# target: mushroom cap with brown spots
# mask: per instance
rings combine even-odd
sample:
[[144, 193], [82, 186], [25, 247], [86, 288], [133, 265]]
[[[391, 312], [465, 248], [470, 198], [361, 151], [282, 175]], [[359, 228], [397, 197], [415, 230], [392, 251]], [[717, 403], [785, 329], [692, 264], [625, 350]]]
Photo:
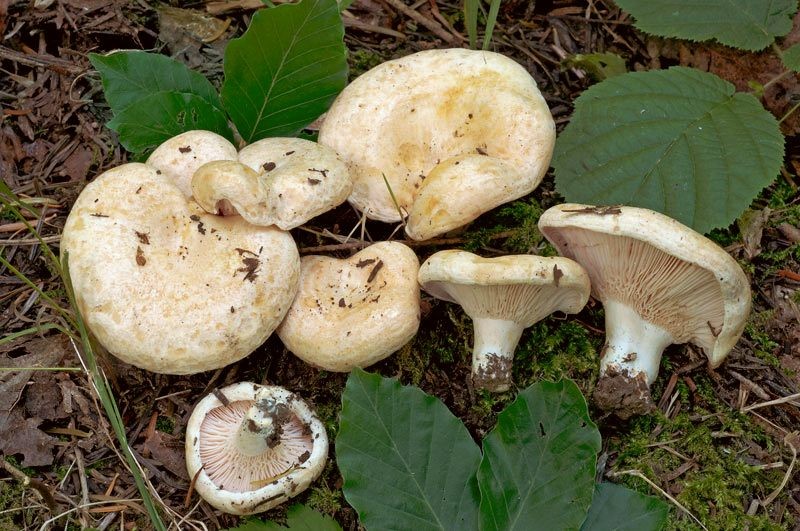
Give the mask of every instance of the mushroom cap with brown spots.
[[157, 373], [188, 374], [219, 368], [245, 357], [263, 343], [283, 319], [296, 292], [299, 276], [299, 255], [292, 237], [282, 230], [251, 225], [238, 217], [226, 218], [208, 214], [186, 197], [170, 179], [145, 164], [129, 163], [107, 171], [88, 184], [77, 199], [65, 225], [61, 242], [62, 255], [69, 256], [69, 271], [78, 306], [89, 329], [107, 350], [126, 362]]

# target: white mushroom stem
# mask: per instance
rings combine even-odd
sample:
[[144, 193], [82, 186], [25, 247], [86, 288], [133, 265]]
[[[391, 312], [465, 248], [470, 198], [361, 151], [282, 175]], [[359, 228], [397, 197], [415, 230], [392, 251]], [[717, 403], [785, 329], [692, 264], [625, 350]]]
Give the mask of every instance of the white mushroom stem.
[[274, 447], [277, 443], [275, 435], [280, 435], [282, 420], [287, 418], [287, 405], [276, 401], [271, 398], [259, 398], [257, 394], [256, 400], [249, 409], [239, 428], [237, 440], [237, 445], [242, 454], [250, 456], [260, 455], [268, 449]]
[[605, 310], [606, 342], [600, 365], [600, 377], [627, 372], [629, 378], [633, 379], [640, 374], [645, 374], [648, 387], [654, 382], [657, 376], [663, 350], [675, 341], [674, 337], [666, 330], [645, 320], [628, 305], [614, 300], [605, 300], [603, 304]]
[[509, 388], [511, 379], [511, 367], [515, 350], [524, 329], [522, 325], [514, 321], [509, 320], [473, 317], [474, 335], [473, 362], [472, 369], [473, 381], [480, 381], [489, 389], [495, 391], [504, 391]]

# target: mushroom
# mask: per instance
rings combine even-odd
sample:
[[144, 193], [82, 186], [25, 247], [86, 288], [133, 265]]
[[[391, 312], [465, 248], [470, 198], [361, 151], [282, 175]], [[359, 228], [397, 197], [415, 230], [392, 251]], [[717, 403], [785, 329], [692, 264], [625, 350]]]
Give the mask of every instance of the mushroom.
[[194, 408], [186, 427], [185, 450], [188, 473], [198, 494], [214, 507], [227, 513], [245, 515], [269, 510], [304, 491], [323, 471], [327, 459], [328, 439], [323, 425], [306, 403], [296, 395], [281, 387], [242, 382], [215, 391], [204, 398]]
[[319, 132], [319, 142], [334, 149], [347, 164], [354, 182], [354, 189], [348, 200], [369, 218], [387, 222], [397, 222], [407, 214], [406, 233], [415, 240], [426, 239], [464, 225], [490, 209], [531, 192], [539, 183], [548, 167], [555, 140], [555, 126], [547, 105], [528, 72], [513, 60], [497, 53], [462, 49], [424, 51], [383, 63], [360, 76], [341, 92], [326, 115]]
[[275, 225], [285, 230], [290, 230], [344, 202], [352, 189], [352, 183], [347, 168], [332, 149], [307, 140], [295, 138], [267, 138], [244, 147], [239, 153], [237, 162], [224, 161], [210, 162], [197, 169], [192, 180], [192, 188], [195, 199], [208, 213], [239, 214], [249, 222], [258, 225]]
[[588, 274], [576, 263], [566, 258], [525, 255], [514, 255], [491, 258], [483, 258], [465, 251], [445, 250], [434, 254], [425, 261], [419, 271], [419, 282], [424, 290], [437, 298], [461, 305], [466, 314], [472, 318], [474, 327], [474, 343], [472, 367], [472, 378], [474, 386], [496, 392], [506, 391], [510, 386], [513, 355], [523, 331], [553, 312], [578, 313], [588, 300], [590, 290]]
[[107, 171], [86, 186], [77, 199], [66, 222], [61, 241], [62, 254], [69, 254], [69, 271], [79, 309], [89, 329], [106, 349], [124, 361], [156, 373], [187, 374], [219, 368], [245, 357], [263, 343], [283, 319], [295, 295], [299, 278], [299, 255], [292, 237], [282, 230], [253, 226], [240, 218], [225, 218], [208, 214], [187, 198], [171, 180], [145, 164], [129, 163]]
[[648, 411], [652, 406], [649, 388], [656, 378], [663, 350], [672, 343], [693, 343], [704, 351], [712, 368], [719, 366], [741, 335], [750, 310], [750, 292], [747, 278], [735, 260], [713, 242], [669, 217], [647, 209], [623, 206], [599, 207], [575, 204], [562, 204], [548, 210], [540, 217], [539, 228], [561, 253], [579, 262], [587, 271], [591, 279], [593, 296], [601, 301], [605, 309], [606, 341], [600, 364], [600, 378], [593, 397], [601, 408], [614, 410], [622, 418]]
[[235, 146], [225, 138], [213, 132], [204, 130], [191, 130], [173, 137], [159, 145], [147, 159], [146, 164], [161, 172], [175, 184], [187, 198], [192, 196], [192, 188], [191, 183], [193, 174], [199, 167], [208, 162], [218, 160], [237, 160], [237, 151]]
[[411, 248], [397, 242], [380, 242], [369, 246], [345, 260], [313, 255], [304, 256], [301, 261], [300, 289], [277, 334], [290, 351], [309, 364], [329, 371], [346, 372], [356, 367], [365, 367], [385, 358], [408, 342], [416, 333], [420, 322], [419, 289], [417, 284], [418, 260]]

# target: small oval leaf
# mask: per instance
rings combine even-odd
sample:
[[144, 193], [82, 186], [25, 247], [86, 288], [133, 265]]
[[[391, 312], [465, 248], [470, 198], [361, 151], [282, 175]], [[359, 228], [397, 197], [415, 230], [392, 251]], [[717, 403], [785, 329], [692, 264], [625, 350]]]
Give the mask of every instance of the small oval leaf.
[[343, 396], [339, 432], [335, 442], [337, 464], [344, 479], [343, 491], [348, 502], [358, 511], [361, 523], [368, 529], [459, 530], [477, 529], [479, 494], [475, 472], [480, 461], [480, 451], [461, 421], [452, 414], [442, 402], [417, 388], [403, 386], [396, 380], [375, 375], [356, 369], [349, 376]]
[[199, 96], [192, 94], [173, 92], [157, 92], [136, 101], [114, 116], [106, 125], [119, 134], [121, 144], [129, 151], [136, 153], [147, 151], [172, 137], [189, 130], [203, 129], [215, 132], [233, 141], [233, 136], [225, 116], [221, 111]]
[[296, 4], [286, 4], [256, 12], [248, 29], [242, 37], [230, 41], [225, 52], [224, 63], [225, 80], [221, 92], [223, 104], [242, 137], [249, 142], [272, 136], [294, 136], [325, 111], [338, 93], [344, 88], [347, 78], [346, 48], [343, 42], [344, 30], [336, 0], [303, 0]]
[[557, 382], [540, 382], [529, 387], [519, 394], [516, 400], [499, 415], [497, 425], [483, 441], [484, 455], [477, 475], [481, 492], [481, 528], [487, 530], [549, 531], [554, 530], [578, 529], [585, 518], [592, 500], [596, 459], [601, 446], [600, 432], [590, 418], [585, 400], [575, 383], [568, 380]]
[[630, 73], [608, 79], [589, 88], [577, 99], [571, 121], [557, 140], [553, 162], [558, 190], [571, 202], [612, 205], [621, 204], [644, 207], [664, 213], [701, 232], [728, 225], [746, 209], [754, 197], [776, 177], [783, 159], [783, 139], [776, 121], [751, 94], [735, 93], [734, 86], [712, 74], [684, 67], [673, 67], [668, 70]]

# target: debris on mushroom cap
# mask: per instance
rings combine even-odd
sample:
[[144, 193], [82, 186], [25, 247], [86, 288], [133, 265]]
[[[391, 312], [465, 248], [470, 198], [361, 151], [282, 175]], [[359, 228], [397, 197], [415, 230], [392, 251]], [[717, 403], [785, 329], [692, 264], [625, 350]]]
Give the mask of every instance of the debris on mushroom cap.
[[266, 511], [301, 493], [320, 475], [325, 466], [328, 450], [328, 439], [323, 425], [306, 403], [296, 395], [281, 387], [242, 382], [215, 391], [198, 402], [187, 424], [185, 445], [186, 461], [189, 477], [194, 478], [194, 488], [203, 499], [216, 508], [227, 513], [243, 515]]
[[159, 171], [173, 182], [187, 198], [192, 196], [192, 176], [199, 167], [208, 162], [218, 160], [237, 160], [237, 151], [235, 146], [225, 138], [213, 132], [204, 130], [193, 130], [178, 135], [169, 139], [157, 147], [146, 161], [147, 165], [152, 167]]
[[[466, 224], [491, 208], [529, 193], [538, 185], [548, 167], [555, 139], [555, 126], [550, 112], [533, 79], [524, 68], [508, 58], [494, 52], [448, 49], [423, 51], [379, 65], [356, 79], [337, 97], [320, 128], [319, 142], [332, 147], [347, 164], [354, 182], [354, 189], [348, 200], [370, 218], [385, 221], [401, 221], [399, 209], [410, 214], [407, 234], [414, 239], [427, 238]], [[470, 193], [459, 193], [458, 187], [480, 188], [480, 202]], [[438, 203], [446, 203], [447, 213]]]
[[577, 313], [586, 305], [590, 291], [589, 278], [581, 266], [567, 258], [526, 255], [514, 255], [491, 258], [483, 258], [465, 251], [449, 250], [436, 253], [425, 261], [419, 270], [419, 282], [425, 291], [438, 298], [459, 304], [473, 320], [475, 338], [474, 343], [472, 375], [474, 386], [498, 392], [507, 390], [511, 382], [511, 368], [514, 352], [523, 330], [554, 312]]
[[719, 366], [740, 337], [749, 314], [751, 300], [748, 280], [736, 261], [712, 241], [667, 216], [645, 209], [625, 206], [603, 207], [563, 203], [548, 210], [540, 218], [539, 229], [563, 254], [582, 264], [591, 278], [593, 295], [603, 303], [606, 315], [606, 344], [601, 362], [601, 378], [594, 396], [599, 405], [607, 409], [621, 408], [616, 413], [621, 417], [646, 411], [651, 405], [649, 386], [656, 378], [662, 351], [669, 344], [690, 342], [702, 348], [712, 367]]
[[243, 358], [263, 343], [281, 321], [296, 293], [299, 277], [299, 254], [291, 235], [278, 229], [253, 226], [241, 219], [208, 215], [189, 199], [167, 178], [145, 164], [131, 163], [109, 170], [87, 185], [76, 201], [65, 225], [61, 242], [62, 253], [69, 253], [69, 269], [77, 303], [89, 328], [104, 347], [124, 361], [156, 373], [189, 374], [221, 367]]
[[378, 242], [344, 260], [314, 255], [302, 257], [300, 288], [292, 306], [277, 332], [283, 342], [290, 351], [309, 364], [330, 371], [345, 372], [357, 367], [365, 367], [387, 357], [405, 344], [416, 334], [419, 324], [419, 287], [417, 283], [418, 259], [411, 249], [399, 242]]
[[248, 145], [239, 152], [238, 159], [240, 164], [229, 162], [211, 162], [198, 169], [193, 177], [192, 186], [195, 199], [207, 211], [212, 213], [239, 214], [251, 223], [258, 225], [275, 225], [285, 230], [294, 228], [344, 202], [352, 189], [352, 181], [346, 166], [331, 149], [307, 140], [295, 138], [267, 138]]

